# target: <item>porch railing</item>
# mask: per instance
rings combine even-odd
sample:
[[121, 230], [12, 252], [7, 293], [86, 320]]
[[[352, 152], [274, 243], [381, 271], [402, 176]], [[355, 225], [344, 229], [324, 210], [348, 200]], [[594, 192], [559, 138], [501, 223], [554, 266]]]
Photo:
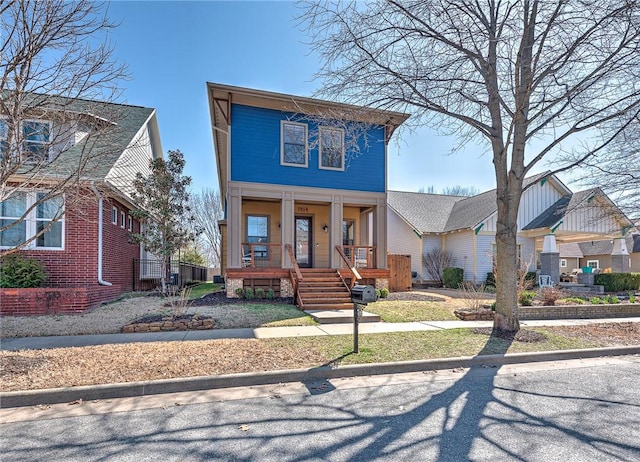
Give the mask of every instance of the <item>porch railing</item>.
[[263, 243], [242, 243], [242, 267], [261, 268], [282, 268], [282, 248], [281, 244]]
[[344, 253], [350, 263], [350, 267], [361, 268], [375, 269], [377, 260], [376, 255], [376, 246], [343, 245]]

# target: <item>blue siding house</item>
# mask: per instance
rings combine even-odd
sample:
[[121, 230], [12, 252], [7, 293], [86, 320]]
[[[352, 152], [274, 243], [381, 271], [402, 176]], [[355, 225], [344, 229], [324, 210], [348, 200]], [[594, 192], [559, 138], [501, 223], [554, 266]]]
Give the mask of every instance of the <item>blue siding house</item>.
[[407, 119], [407, 114], [377, 110], [308, 98], [208, 82], [207, 87], [218, 176], [225, 217], [220, 223], [222, 238], [222, 271], [226, 278], [227, 294], [233, 297], [239, 289], [272, 289], [275, 296], [294, 297], [301, 309], [339, 309], [347, 306], [348, 285], [358, 280], [384, 287], [388, 284], [387, 251], [387, 145], [395, 129]]

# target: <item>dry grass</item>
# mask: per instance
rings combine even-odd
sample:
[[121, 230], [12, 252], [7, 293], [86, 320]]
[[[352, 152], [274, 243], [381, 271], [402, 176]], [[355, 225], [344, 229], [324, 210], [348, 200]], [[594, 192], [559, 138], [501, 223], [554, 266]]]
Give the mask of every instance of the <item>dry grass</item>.
[[332, 363], [350, 364], [413, 360], [510, 352], [543, 351], [638, 344], [640, 333], [640, 323], [615, 323], [602, 325], [537, 329], [548, 337], [542, 342], [511, 342], [498, 338], [492, 338], [469, 329], [365, 335], [360, 335], [360, 355], [349, 354], [352, 348], [352, 335], [273, 339], [232, 339], [201, 341], [140, 343], [40, 350], [0, 351], [0, 391], [7, 391], [115, 383], [174, 378], [315, 367]]

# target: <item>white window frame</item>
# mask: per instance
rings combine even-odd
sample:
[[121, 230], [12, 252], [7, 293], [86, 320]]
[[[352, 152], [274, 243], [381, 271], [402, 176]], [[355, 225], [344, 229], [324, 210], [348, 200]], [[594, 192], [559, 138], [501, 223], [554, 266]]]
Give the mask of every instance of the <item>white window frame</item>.
[[562, 268], [566, 268], [567, 266], [567, 260], [565, 259], [560, 259], [560, 267]]
[[120, 227], [124, 229], [125, 227], [125, 213], [124, 211], [120, 211]]
[[129, 214], [127, 218], [128, 220], [128, 227], [127, 227], [129, 232], [132, 232], [133, 230], [133, 219]]
[[[319, 169], [326, 170], [340, 171], [344, 171], [345, 161], [345, 133], [343, 128], [322, 126], [318, 128], [318, 163]], [[339, 132], [341, 136], [341, 166], [339, 167], [324, 166], [322, 163], [323, 154], [322, 153], [323, 148], [322, 143], [323, 136], [322, 135], [323, 132]]]
[[[29, 143], [41, 145], [47, 147], [45, 157], [42, 161], [47, 162], [50, 160], [50, 148], [52, 128], [52, 121], [48, 120], [26, 119], [21, 122], [20, 127], [20, 137], [21, 143], [20, 152], [22, 157], [26, 151], [24, 148], [25, 143]], [[33, 122], [48, 125], [48, 133], [49, 137], [46, 142], [34, 141], [29, 141], [25, 139], [24, 132], [24, 122]], [[27, 161], [23, 158], [24, 163], [32, 163]]]
[[[586, 265], [588, 267], [590, 267], [594, 269], [599, 269], [599, 260], [587, 260]], [[592, 266], [592, 265], [594, 262], [596, 266]]]
[[118, 211], [117, 207], [113, 206], [112, 207], [112, 224], [117, 225], [118, 221]]
[[[281, 120], [280, 142], [280, 152], [281, 154], [280, 158], [280, 162], [282, 166], [286, 166], [304, 168], [308, 168], [309, 159], [308, 138], [308, 127], [306, 123], [293, 122], [286, 120]], [[299, 126], [304, 128], [304, 157], [305, 161], [304, 164], [300, 163], [293, 163], [285, 161], [285, 136], [284, 138], [285, 130], [285, 125], [294, 125]]]
[[[21, 249], [28, 250], [61, 251], [65, 250], [65, 198], [63, 194], [62, 199], [63, 203], [62, 208], [62, 217], [55, 222], [60, 224], [61, 230], [60, 247], [37, 246], [38, 238], [33, 238], [37, 233], [37, 227], [38, 223], [43, 221], [51, 223], [52, 219], [37, 218], [38, 207], [36, 206], [38, 194], [48, 192], [41, 190], [34, 191], [18, 191], [25, 194], [26, 200], [25, 209], [33, 208], [24, 219], [25, 227], [25, 240], [33, 239]], [[13, 246], [0, 246], [0, 248], [5, 249], [13, 248]], [[8, 218], [21, 218], [19, 217], [5, 217]]]

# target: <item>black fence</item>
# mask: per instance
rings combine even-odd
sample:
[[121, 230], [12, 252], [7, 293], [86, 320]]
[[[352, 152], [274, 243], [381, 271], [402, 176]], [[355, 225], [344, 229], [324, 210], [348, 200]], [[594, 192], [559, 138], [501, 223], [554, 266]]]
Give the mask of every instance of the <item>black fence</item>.
[[[133, 291], [139, 291], [152, 289], [161, 285], [162, 271], [162, 263], [156, 259], [133, 259]], [[202, 282], [207, 281], [207, 267], [196, 265], [176, 260], [172, 260], [169, 268], [167, 268], [166, 283], [180, 287], [196, 282]]]

